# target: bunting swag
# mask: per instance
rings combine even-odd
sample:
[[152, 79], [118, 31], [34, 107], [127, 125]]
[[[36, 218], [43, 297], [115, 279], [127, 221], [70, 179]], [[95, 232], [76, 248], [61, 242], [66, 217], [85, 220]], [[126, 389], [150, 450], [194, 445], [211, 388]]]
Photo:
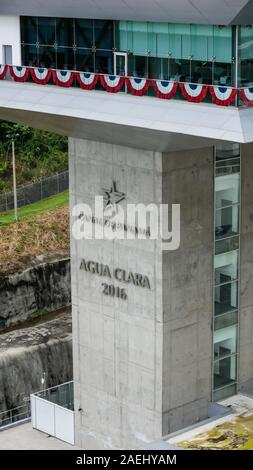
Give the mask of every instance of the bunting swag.
[[148, 89], [151, 81], [145, 78], [127, 78], [126, 81], [127, 86], [130, 92], [134, 95], [141, 96], [145, 94]]
[[184, 83], [180, 83], [180, 87], [181, 91], [182, 94], [185, 99], [191, 102], [198, 103], [204, 100], [207, 94], [208, 88], [206, 85], [200, 84]]
[[28, 67], [16, 66], [9, 66], [9, 70], [12, 78], [17, 82], [24, 82], [28, 79], [30, 74], [30, 70]]
[[85, 89], [86, 90], [93, 90], [96, 85], [98, 81], [99, 76], [91, 73], [81, 72], [77, 72], [76, 75], [77, 80], [81, 88]]
[[0, 80], [3, 80], [5, 77], [8, 70], [8, 65], [0, 65]]
[[251, 106], [253, 105], [253, 87], [249, 87], [251, 88], [245, 88], [240, 90], [240, 97], [241, 99], [246, 105]]
[[226, 87], [216, 86], [211, 86], [210, 89], [210, 95], [211, 93], [213, 103], [222, 106], [227, 106], [231, 105], [234, 101], [237, 95], [237, 89], [230, 88]]
[[35, 83], [44, 85], [48, 83], [52, 75], [51, 70], [43, 68], [31, 68], [30, 71], [31, 76], [33, 80]]
[[113, 75], [100, 75], [100, 80], [101, 84], [105, 90], [111, 93], [116, 93], [120, 91], [125, 81], [125, 77]]
[[163, 80], [154, 80], [152, 83], [156, 94], [159, 98], [164, 99], [170, 99], [176, 94], [178, 87], [178, 83], [174, 82], [171, 82]]
[[54, 83], [59, 86], [64, 87], [69, 87], [72, 85], [74, 77], [74, 73], [69, 71], [59, 70], [53, 70], [52, 73]]

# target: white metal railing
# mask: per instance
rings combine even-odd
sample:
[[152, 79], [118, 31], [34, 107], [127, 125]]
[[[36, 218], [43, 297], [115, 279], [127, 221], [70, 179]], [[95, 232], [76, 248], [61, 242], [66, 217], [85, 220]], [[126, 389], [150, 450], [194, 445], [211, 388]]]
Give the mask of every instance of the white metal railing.
[[26, 404], [4, 411], [0, 413], [0, 431], [2, 429], [1, 428], [5, 428], [16, 424], [19, 422], [29, 421], [31, 418], [31, 416], [30, 399]]
[[31, 416], [33, 428], [57, 438], [74, 446], [74, 416], [73, 393], [73, 382], [68, 382], [57, 387], [53, 387], [31, 395]]

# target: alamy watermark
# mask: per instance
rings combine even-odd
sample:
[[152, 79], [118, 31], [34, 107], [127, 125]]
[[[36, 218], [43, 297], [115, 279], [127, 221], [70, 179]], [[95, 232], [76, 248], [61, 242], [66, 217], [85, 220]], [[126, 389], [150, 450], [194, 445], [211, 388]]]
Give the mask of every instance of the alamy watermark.
[[116, 191], [115, 182], [111, 190], [104, 190], [105, 196], [96, 196], [93, 208], [87, 204], [78, 204], [73, 207], [72, 214], [74, 221], [72, 227], [72, 235], [77, 240], [89, 239], [106, 240], [131, 240], [142, 239], [159, 240], [161, 243], [161, 249], [165, 251], [172, 251], [177, 250], [180, 246], [180, 204], [174, 204], [170, 205], [166, 204], [151, 204], [147, 205], [141, 204], [125, 204], [123, 208], [119, 203], [125, 199], [124, 194]]

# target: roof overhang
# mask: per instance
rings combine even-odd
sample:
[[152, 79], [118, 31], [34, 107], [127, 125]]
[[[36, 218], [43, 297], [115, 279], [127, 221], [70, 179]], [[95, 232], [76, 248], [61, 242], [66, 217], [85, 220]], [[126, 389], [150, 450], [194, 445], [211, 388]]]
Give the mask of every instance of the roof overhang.
[[148, 97], [138, 97], [123, 93], [113, 94], [101, 91], [88, 91], [72, 88], [67, 89], [50, 85], [41, 86], [35, 84], [19, 83], [8, 81], [0, 81], [0, 118], [33, 126], [38, 128], [54, 131], [72, 137], [82, 138], [159, 151], [180, 150], [188, 148], [196, 148], [222, 141], [229, 141], [241, 143], [253, 142], [253, 108], [244, 109], [220, 107], [215, 105], [202, 103], [196, 104], [185, 101], [171, 100], [164, 100]]
[[217, 24], [227, 25], [230, 24], [248, 24], [253, 23], [253, 0], [146, 0], [10, 0], [1, 0], [0, 9], [0, 14], [38, 16], [76, 17], [85, 18], [150, 21], [182, 23]]

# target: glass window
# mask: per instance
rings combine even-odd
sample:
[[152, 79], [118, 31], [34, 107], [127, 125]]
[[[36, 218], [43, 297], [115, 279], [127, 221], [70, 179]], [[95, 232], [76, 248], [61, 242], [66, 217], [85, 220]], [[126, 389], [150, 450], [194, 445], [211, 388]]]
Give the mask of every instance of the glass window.
[[215, 224], [216, 239], [225, 238], [238, 234], [239, 228], [239, 211], [240, 189], [240, 174], [233, 174], [219, 177], [218, 176], [215, 180], [216, 213], [216, 220]]
[[238, 309], [238, 282], [227, 282], [215, 287], [215, 300], [214, 311], [215, 315], [220, 315]]
[[225, 64], [232, 63], [232, 26], [214, 26], [213, 29], [214, 30], [213, 34], [214, 54], [216, 61]]
[[26, 66], [37, 67], [38, 65], [38, 48], [34, 45], [22, 45], [22, 64]]
[[56, 22], [55, 18], [42, 17], [38, 17], [38, 42], [42, 45], [54, 45], [56, 42]]
[[97, 49], [111, 49], [111, 51], [114, 47], [114, 25], [113, 21], [109, 20], [94, 20], [95, 45]]
[[56, 50], [54, 47], [46, 46], [40, 46], [39, 49], [39, 67], [56, 69]]
[[214, 332], [214, 387], [215, 389], [223, 387], [232, 384], [236, 381], [237, 377], [237, 327], [238, 326], [234, 325]]
[[210, 62], [201, 62], [193, 60], [191, 62], [191, 81], [194, 83], [198, 83], [211, 84], [212, 82], [212, 63]]
[[234, 325], [238, 323], [238, 311], [236, 310], [237, 311], [230, 312], [223, 314], [217, 315], [214, 319], [214, 330], [218, 330], [224, 328]]
[[231, 63], [227, 63], [214, 61], [213, 66], [213, 83], [217, 85], [226, 86], [232, 86], [232, 65]]
[[72, 48], [62, 47], [58, 47], [57, 50], [57, 67], [58, 69], [67, 70], [74, 70], [75, 66], [75, 64], [74, 59], [75, 61], [74, 53]]
[[215, 284], [216, 286], [224, 283], [231, 282], [238, 279], [238, 250], [227, 253], [225, 253], [215, 256], [214, 264], [215, 274]]
[[215, 245], [215, 254], [217, 255], [222, 253], [231, 251], [236, 250], [239, 248], [239, 236], [237, 235], [227, 239], [216, 240]]
[[132, 26], [133, 34], [133, 53], [137, 55], [142, 55], [147, 54], [148, 48], [148, 38], [147, 23], [143, 22], [133, 22]]
[[230, 159], [238, 157], [240, 157], [240, 144], [239, 144], [228, 142], [229, 143], [225, 143], [216, 146], [216, 161], [219, 160]]
[[128, 71], [130, 76], [139, 77], [147, 77], [148, 75], [148, 57], [146, 56], [136, 56], [130, 55], [128, 59]]
[[75, 43], [77, 47], [91, 48], [94, 44], [93, 26], [94, 24], [93, 20], [89, 19], [75, 19]]
[[81, 71], [85, 71], [93, 73], [94, 71], [94, 54], [92, 50], [86, 49], [79, 49], [79, 47], [76, 51], [76, 70]]
[[67, 18], [57, 18], [56, 21], [56, 42], [58, 46], [66, 46], [73, 47], [74, 43], [74, 23], [73, 19]]
[[97, 50], [95, 56], [95, 71], [96, 73], [107, 74], [113, 74], [113, 53], [110, 51], [105, 51]]
[[213, 400], [217, 402], [225, 399], [228, 397], [235, 395], [237, 393], [237, 389], [236, 384], [231, 384], [233, 385], [230, 385], [214, 391], [214, 393]]
[[21, 42], [22, 42], [30, 44], [36, 44], [38, 40], [38, 34], [37, 36], [38, 30], [37, 31], [38, 26], [38, 22], [37, 17], [21, 17]]
[[154, 79], [160, 78], [161, 79], [168, 80], [169, 78], [169, 68], [168, 59], [162, 59], [153, 57], [149, 57], [148, 60], [148, 67], [149, 71], [148, 74], [149, 78]]

